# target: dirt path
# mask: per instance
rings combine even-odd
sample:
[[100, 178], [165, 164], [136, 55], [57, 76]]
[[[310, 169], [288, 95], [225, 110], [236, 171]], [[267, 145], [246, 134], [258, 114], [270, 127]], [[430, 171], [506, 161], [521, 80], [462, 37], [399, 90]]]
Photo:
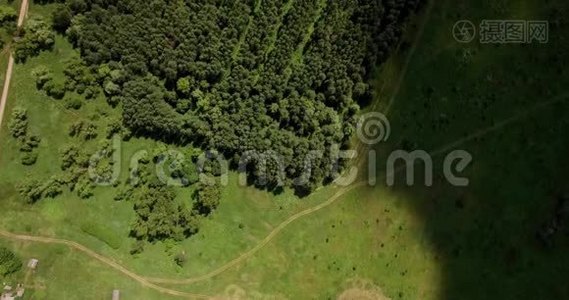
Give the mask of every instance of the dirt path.
[[[394, 84], [395, 85], [386, 107], [382, 113], [387, 117], [388, 117], [392, 107], [402, 87], [413, 58], [423, 36], [426, 27], [431, 16], [432, 10], [434, 6], [434, 0], [432, 0], [426, 5], [428, 5], [422, 17], [422, 21], [416, 34], [415, 35], [411, 48], [405, 58], [405, 61]], [[367, 158], [366, 156], [361, 154], [370, 146], [358, 141], [356, 148], [356, 152], [358, 156], [354, 165], [358, 167], [364, 163]], [[370, 107], [369, 111], [376, 111], [379, 104], [384, 102], [382, 101], [375, 101]], [[386, 80], [380, 89], [379, 93], [380, 97], [388, 84]], [[404, 41], [404, 37], [402, 37], [395, 51], [395, 53], [399, 52], [401, 46]], [[388, 61], [387, 63], [392, 63], [392, 61]]]
[[[14, 60], [13, 55], [10, 53], [4, 84], [2, 94], [0, 100], [0, 131], [2, 123], [8, 96], [11, 80], [13, 70]], [[21, 5], [18, 19], [17, 23], [17, 27], [20, 28], [23, 24], [24, 21], [27, 14], [28, 6], [28, 0], [23, 0]]]
[[107, 258], [84, 246], [76, 242], [67, 240], [54, 238], [34, 236], [14, 234], [0, 229], [0, 236], [2, 236], [14, 240], [32, 242], [50, 244], [55, 244], [64, 245], [76, 250], [80, 251], [120, 272], [138, 282], [144, 286], [169, 295], [196, 299], [208, 299], [212, 296], [207, 295], [188, 293], [178, 291], [161, 287], [151, 283], [142, 277], [120, 265], [111, 259]]
[[153, 283], [184, 284], [188, 284], [209, 279], [218, 275], [249, 258], [264, 247], [271, 241], [286, 227], [291, 223], [300, 218], [315, 212], [329, 206], [335, 202], [348, 192], [365, 185], [367, 182], [361, 182], [340, 190], [325, 202], [311, 208], [307, 209], [292, 216], [279, 225], [272, 231], [260, 242], [256, 246], [229, 262], [215, 270], [203, 275], [186, 279], [145, 278], [129, 270], [125, 267], [106, 257], [76, 242], [68, 240], [55, 238], [26, 235], [12, 233], [4, 230], [0, 230], [0, 236], [14, 240], [39, 243], [64, 245], [84, 253], [89, 256], [133, 279], [146, 287], [151, 288], [165, 294], [183, 297], [205, 299], [211, 298], [211, 296], [200, 294], [187, 293], [159, 286]]
[[356, 183], [348, 187], [343, 188], [337, 192], [326, 201], [313, 207], [300, 212], [290, 217], [276, 227], [261, 241], [254, 247], [222, 266], [206, 274], [200, 276], [184, 279], [173, 279], [155, 278], [145, 277], [148, 281], [156, 283], [179, 284], [188, 284], [206, 280], [216, 276], [247, 259], [251, 257], [270, 242], [286, 227], [293, 222], [300, 218], [318, 211], [331, 205], [347, 193], [355, 189], [366, 185], [368, 181], [361, 181], [363, 182]]
[[[156, 283], [175, 284], [189, 284], [210, 279], [251, 257], [265, 246], [281, 232], [287, 225], [302, 217], [314, 213], [331, 205], [341, 198], [341, 197], [357, 188], [367, 185], [367, 179], [353, 184], [347, 187], [342, 188], [326, 201], [311, 208], [307, 209], [292, 216], [280, 224], [261, 241], [257, 245], [233, 260], [215, 270], [203, 275], [186, 279], [168, 279], [145, 277], [148, 281]], [[501, 129], [508, 125], [521, 120], [544, 108], [556, 103], [564, 101], [569, 99], [569, 93], [565, 93], [549, 100], [529, 108], [513, 116], [503, 120], [492, 126], [478, 130], [467, 136], [456, 140], [440, 147], [429, 154], [434, 157], [441, 155], [477, 138], [481, 137]], [[400, 166], [394, 171], [397, 173], [403, 171], [406, 166]], [[385, 173], [377, 180], [380, 182], [385, 179]]]
[[[189, 284], [210, 279], [224, 272], [251, 257], [263, 248], [290, 224], [300, 218], [316, 212], [333, 204], [343, 196], [349, 192], [366, 185], [366, 180], [341, 189], [326, 201], [320, 204], [293, 215], [273, 229], [265, 238], [254, 247], [222, 266], [206, 274], [186, 279], [176, 279], [150, 278], [141, 276], [131, 271], [109, 258], [105, 257], [90, 249], [76, 242], [62, 239], [16, 234], [0, 230], [0, 235], [9, 239], [23, 241], [65, 245], [74, 249], [80, 251], [105, 264], [115, 269], [146, 287], [151, 288], [165, 294], [189, 298], [195, 298], [206, 299], [211, 297], [206, 295], [187, 293], [169, 289], [156, 285], [156, 283], [171, 284]], [[548, 106], [569, 99], [569, 93], [566, 93], [550, 100], [534, 106], [521, 113], [497, 123], [496, 125], [483, 129], [477, 131], [470, 135], [447, 144], [436, 150], [431, 153], [434, 156], [446, 153], [446, 151], [459, 146], [474, 139], [496, 131], [507, 125], [521, 120], [535, 112]], [[403, 170], [405, 166], [401, 166], [396, 172]]]
[[[144, 286], [169, 295], [188, 298], [208, 299], [212, 297], [207, 295], [188, 293], [166, 288], [156, 285], [156, 283], [169, 284], [189, 284], [210, 279], [222, 273], [246, 260], [254, 255], [268, 244], [282, 231], [291, 223], [303, 217], [314, 213], [331, 205], [348, 193], [360, 187], [365, 186], [367, 182], [363, 181], [341, 189], [326, 201], [320, 204], [293, 215], [273, 229], [265, 238], [252, 248], [220, 267], [206, 274], [186, 279], [170, 279], [143, 277], [127, 269], [110, 258], [103, 256], [92, 250], [76, 242], [63, 239], [16, 234], [0, 230], [0, 236], [14, 240], [39, 243], [64, 245], [84, 253], [89, 256], [129, 277]], [[502, 121], [491, 127], [479, 130], [468, 136], [448, 144], [431, 153], [434, 155], [444, 153], [448, 150], [477, 138], [495, 131], [509, 124], [522, 119], [528, 116], [532, 113], [551, 104], [565, 100], [569, 97], [569, 94], [565, 94], [553, 99], [537, 105], [521, 113]], [[11, 55], [6, 78], [0, 111], [0, 124], [6, 101], [13, 65], [13, 58]], [[21, 26], [27, 7], [28, 0], [24, 0], [22, 4], [18, 25]], [[394, 98], [393, 96], [388, 106], [390, 107]], [[402, 76], [407, 72], [403, 72]]]
[[466, 136], [444, 146], [430, 153], [433, 155], [437, 155], [448, 152], [455, 149], [459, 146], [463, 144], [491, 133], [501, 129], [510, 124], [521, 120], [529, 116], [538, 111], [556, 103], [567, 101], [569, 98], [569, 92], [555, 97], [541, 103], [539, 103], [511, 117], [505, 119], [498, 122], [492, 126], [480, 129]]

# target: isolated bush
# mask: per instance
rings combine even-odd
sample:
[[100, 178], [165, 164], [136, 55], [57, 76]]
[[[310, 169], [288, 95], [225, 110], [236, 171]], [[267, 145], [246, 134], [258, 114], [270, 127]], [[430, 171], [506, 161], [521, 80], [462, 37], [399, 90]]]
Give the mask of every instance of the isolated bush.
[[38, 147], [41, 140], [38, 136], [32, 135], [28, 136], [25, 136], [27, 137], [20, 139], [20, 151], [23, 152], [31, 152], [36, 148]]
[[187, 257], [186, 254], [182, 252], [183, 253], [177, 253], [179, 254], [175, 255], [174, 260], [177, 265], [181, 267], [185, 267], [184, 266], [187, 261]]
[[52, 73], [47, 67], [43, 66], [39, 66], [32, 71], [32, 75], [36, 80], [36, 87], [39, 89], [43, 89], [46, 83], [47, 83], [53, 80], [53, 75]]
[[41, 138], [39, 136], [35, 135], [29, 135], [25, 141], [25, 143], [29, 145], [29, 146], [33, 148], [37, 148], [38, 147], [40, 142], [41, 142]]
[[85, 140], [91, 140], [97, 137], [98, 135], [97, 131], [97, 127], [96, 125], [92, 123], [88, 123], [83, 129], [82, 135]]
[[13, 109], [12, 115], [12, 119], [8, 125], [11, 135], [15, 138], [22, 138], [26, 136], [28, 127], [27, 110], [21, 107], [17, 107]]
[[80, 137], [84, 139], [85, 140], [91, 140], [97, 137], [98, 135], [97, 130], [98, 130], [96, 125], [92, 123], [90, 123], [83, 121], [77, 121], [71, 125], [68, 132], [71, 137]]
[[44, 88], [43, 88], [50, 97], [57, 99], [61, 99], [65, 96], [66, 90], [65, 86], [63, 83], [57, 82], [53, 81], [48, 81], [44, 86]]
[[194, 203], [194, 209], [198, 211], [202, 215], [206, 216], [210, 214], [216, 209], [220, 202], [220, 198], [221, 196], [219, 188], [217, 185], [211, 185], [200, 183], [199, 182], [197, 188], [193, 195]]
[[64, 103], [65, 108], [70, 109], [79, 110], [82, 106], [83, 103], [81, 99], [77, 97], [71, 96], [73, 97], [69, 97], [64, 100], [65, 104]]
[[23, 165], [30, 166], [35, 164], [37, 160], [38, 156], [39, 155], [35, 152], [24, 152], [21, 156], [21, 162]]
[[78, 121], [72, 124], [71, 125], [68, 131], [68, 132], [71, 137], [75, 137], [80, 135], [83, 129], [84, 125], [85, 125], [83, 121]]

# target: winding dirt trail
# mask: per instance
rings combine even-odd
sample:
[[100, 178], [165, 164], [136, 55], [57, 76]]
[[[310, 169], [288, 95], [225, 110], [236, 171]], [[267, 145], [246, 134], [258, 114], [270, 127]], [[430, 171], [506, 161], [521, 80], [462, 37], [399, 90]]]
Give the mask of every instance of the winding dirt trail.
[[[168, 295], [193, 299], [208, 299], [213, 297], [208, 295], [183, 292], [163, 287], [156, 284], [189, 284], [210, 279], [226, 271], [253, 256], [268, 244], [289, 225], [299, 219], [332, 205], [348, 193], [367, 184], [365, 180], [340, 189], [326, 201], [322, 203], [293, 215], [273, 229], [266, 237], [253, 247], [232, 260], [212, 271], [203, 275], [184, 279], [172, 279], [144, 277], [130, 270], [111, 259], [100, 254], [74, 241], [56, 238], [17, 234], [0, 229], [0, 236], [8, 239], [27, 242], [63, 245], [79, 251], [116, 270], [144, 286]], [[500, 122], [493, 126], [479, 130], [468, 136], [447, 144], [432, 152], [433, 155], [438, 155], [467, 142], [500, 129], [507, 125], [520, 120], [540, 109], [568, 98], [569, 94], [565, 94], [530, 108], [523, 112]], [[0, 105], [0, 125], [2, 120], [10, 83], [14, 61], [11, 54]], [[28, 6], [28, 0], [23, 0], [18, 21], [18, 26], [22, 26]], [[391, 98], [388, 108], [390, 108], [393, 100]]]
[[[6, 74], [2, 94], [0, 100], [0, 131], [2, 127], [2, 123], [8, 96], [9, 92], [14, 63], [14, 58], [12, 53], [10, 53]], [[27, 14], [29, 4], [28, 0], [23, 0], [21, 5], [18, 19], [17, 23], [17, 27], [20, 28], [23, 24], [24, 21]]]
[[[191, 298], [206, 299], [211, 298], [211, 296], [200, 294], [187, 293], [159, 286], [155, 283], [170, 284], [189, 284], [210, 279], [224, 272], [251, 257], [262, 249], [290, 224], [302, 217], [312, 214], [333, 204], [343, 196], [357, 188], [362, 187], [367, 185], [367, 181], [361, 181], [341, 189], [326, 201], [313, 207], [300, 212], [290, 217], [275, 228], [261, 241], [254, 247], [220, 267], [206, 274], [185, 279], [169, 279], [144, 277], [127, 269], [110, 258], [104, 256], [76, 242], [63, 239], [18, 234], [12, 233], [4, 230], [0, 230], [0, 236], [10, 239], [22, 241], [64, 245], [84, 253], [91, 257], [131, 278], [146, 287], [151, 288], [165, 294], [182, 297]], [[468, 136], [449, 143], [432, 152], [433, 157], [442, 154], [449, 150], [480, 137], [489, 134], [517, 121], [521, 120], [535, 112], [548, 106], [569, 99], [569, 92], [529, 108], [523, 112], [499, 122], [495, 125], [484, 129], [479, 130]], [[402, 166], [395, 171], [397, 172], [403, 170]]]
[[218, 275], [249, 258], [263, 248], [270, 242], [286, 227], [293, 222], [300, 218], [318, 211], [331, 205], [347, 193], [355, 189], [366, 185], [368, 181], [362, 181], [341, 189], [327, 200], [320, 204], [300, 212], [290, 217], [272, 230], [265, 238], [252, 248], [224, 265], [208, 273], [203, 275], [185, 279], [175, 279], [153, 278], [147, 277], [146, 279], [151, 282], [157, 283], [176, 284], [189, 284], [209, 279]]
[[187, 293], [165, 288], [151, 283], [141, 276], [127, 269], [109, 258], [105, 257], [90, 249], [78, 243], [73, 241], [55, 238], [35, 236], [15, 234], [0, 229], [0, 236], [14, 240], [40, 243], [64, 245], [76, 250], [80, 251], [97, 260], [109, 266], [127, 276], [138, 282], [145, 287], [151, 288], [165, 294], [182, 297], [198, 299], [208, 299], [212, 296], [199, 294]]

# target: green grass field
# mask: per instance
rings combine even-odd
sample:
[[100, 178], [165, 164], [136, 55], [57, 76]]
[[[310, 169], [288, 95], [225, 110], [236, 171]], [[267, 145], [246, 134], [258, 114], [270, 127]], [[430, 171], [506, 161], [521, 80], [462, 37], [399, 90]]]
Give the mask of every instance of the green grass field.
[[[383, 173], [388, 152], [408, 144], [430, 152], [481, 130], [489, 130], [455, 147], [472, 153], [475, 163], [465, 171], [471, 182], [468, 188], [451, 187], [442, 176], [442, 160], [446, 152], [435, 158], [435, 186], [406, 188], [401, 177], [395, 187], [361, 187], [342, 195], [334, 204], [294, 221], [251, 258], [210, 279], [190, 284], [164, 286], [177, 290], [245, 299], [330, 299], [337, 298], [352, 299], [357, 295], [386, 296], [393, 299], [561, 299], [569, 297], [569, 291], [563, 281], [569, 265], [565, 253], [568, 243], [564, 237], [551, 249], [542, 249], [535, 238], [535, 231], [553, 215], [556, 194], [566, 191], [569, 170], [567, 128], [568, 101], [547, 102], [565, 94], [569, 78], [563, 66], [566, 61], [568, 23], [554, 23], [556, 16], [567, 15], [567, 4], [555, 0], [545, 4], [535, 0], [513, 1], [435, 0], [429, 15], [415, 18], [402, 45], [412, 45], [415, 37], [420, 36], [416, 48], [402, 46], [399, 52], [377, 72], [375, 110], [384, 111], [395, 95], [388, 114], [393, 132], [388, 142], [377, 146], [379, 175]], [[133, 256], [128, 253], [133, 240], [127, 237], [134, 214], [131, 201], [114, 202], [115, 188], [97, 188], [93, 197], [85, 201], [70, 193], [29, 206], [21, 202], [14, 186], [25, 177], [44, 178], [60, 173], [59, 146], [76, 141], [67, 135], [68, 126], [76, 120], [118, 114], [102, 98], [86, 101], [79, 111], [66, 110], [61, 103], [38, 92], [30, 72], [39, 65], [47, 65], [63, 81], [63, 62], [78, 53], [60, 36], [54, 49], [15, 67], [6, 116], [0, 136], [0, 228], [17, 233], [56, 237], [76, 241], [143, 276], [180, 279], [207, 274], [257, 245], [268, 234], [290, 216], [328, 200], [342, 188], [330, 185], [301, 200], [290, 191], [277, 195], [238, 185], [237, 174], [231, 173], [228, 186], [223, 189], [221, 205], [203, 224], [198, 234], [181, 243], [159, 243], [148, 245], [143, 253]], [[39, 272], [30, 278], [29, 299], [108, 299], [113, 288], [121, 289], [124, 299], [171, 299], [148, 288], [84, 254], [62, 246], [0, 240], [26, 261], [31, 257], [40, 258]], [[450, 32], [455, 21], [466, 18], [477, 24], [483, 19], [546, 19], [552, 22], [549, 45], [506, 45], [456, 44]], [[6, 125], [15, 106], [27, 107], [32, 131], [42, 137], [38, 161], [33, 167], [22, 167], [16, 142], [9, 134]], [[122, 144], [123, 183], [127, 177], [129, 159], [137, 150], [152, 150], [158, 142], [136, 138]], [[30, 14], [48, 15], [52, 6], [32, 5]], [[173, 256], [184, 251], [189, 259], [183, 268], [176, 265]], [[179, 201], [190, 201], [191, 189], [178, 189]], [[502, 127], [492, 127], [521, 113], [528, 113]], [[27, 277], [25, 269], [9, 280], [20, 281]], [[102, 137], [106, 118], [96, 120]], [[94, 151], [96, 140], [80, 145]], [[406, 75], [398, 89], [398, 77]], [[411, 53], [408, 68], [404, 66]]]

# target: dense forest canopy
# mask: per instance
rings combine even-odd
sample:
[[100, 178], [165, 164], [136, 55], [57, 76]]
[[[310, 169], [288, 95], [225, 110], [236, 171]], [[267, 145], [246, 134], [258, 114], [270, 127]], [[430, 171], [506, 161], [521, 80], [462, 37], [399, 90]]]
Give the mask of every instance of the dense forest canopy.
[[356, 113], [370, 95], [368, 82], [372, 68], [385, 59], [400, 36], [402, 23], [407, 15], [418, 6], [420, 0], [151, 0], [142, 2], [137, 0], [68, 0], [54, 16], [54, 27], [65, 34], [81, 52], [83, 63], [97, 76], [110, 104], [122, 106], [124, 123], [133, 133], [180, 144], [191, 143], [204, 149], [215, 149], [237, 164], [239, 155], [251, 150], [261, 152], [274, 151], [282, 157], [285, 169], [284, 175], [269, 166], [269, 179], [265, 185], [273, 187], [282, 182], [291, 186], [293, 179], [305, 175], [306, 160], [312, 151], [319, 151], [325, 155], [310, 157], [312, 171], [302, 189], [309, 192], [317, 183], [332, 178], [335, 161], [330, 149], [335, 145], [345, 148], [354, 130]]

